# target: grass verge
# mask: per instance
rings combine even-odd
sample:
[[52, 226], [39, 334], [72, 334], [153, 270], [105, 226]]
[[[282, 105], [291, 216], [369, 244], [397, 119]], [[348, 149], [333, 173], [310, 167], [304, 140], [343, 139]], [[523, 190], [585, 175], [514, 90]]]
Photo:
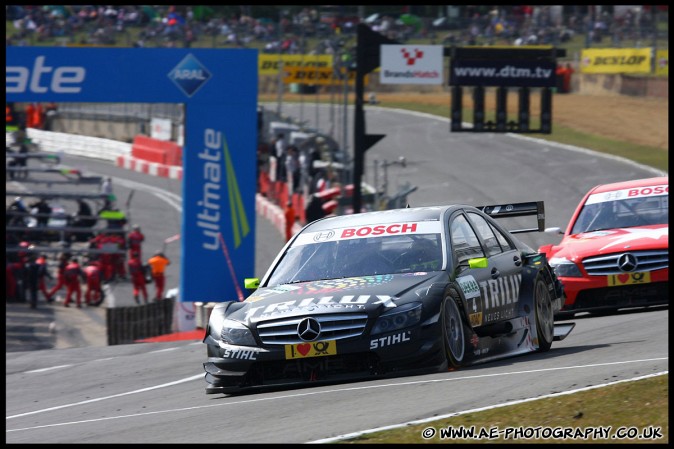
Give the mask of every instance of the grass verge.
[[[442, 419], [428, 423], [364, 435], [340, 442], [342, 444], [379, 444], [383, 443], [418, 444], [458, 443], [499, 444], [525, 443], [530, 444], [553, 443], [557, 444], [580, 443], [619, 443], [623, 444], [644, 443], [665, 444], [669, 443], [668, 412], [668, 374], [637, 381], [622, 383], [572, 394], [537, 400], [507, 407]], [[482, 437], [465, 438], [465, 432], [472, 429], [477, 437], [482, 431]], [[433, 434], [432, 438], [422, 438], [424, 434]], [[551, 438], [541, 438], [546, 433], [551, 433]], [[617, 438], [626, 434], [627, 438]], [[454, 432], [453, 438], [448, 436]], [[532, 434], [532, 438], [524, 437]]]

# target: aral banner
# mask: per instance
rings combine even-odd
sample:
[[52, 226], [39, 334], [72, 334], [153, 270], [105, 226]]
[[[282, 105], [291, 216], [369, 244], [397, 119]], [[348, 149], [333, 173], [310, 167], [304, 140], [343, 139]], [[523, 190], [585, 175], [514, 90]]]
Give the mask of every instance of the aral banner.
[[651, 73], [651, 48], [621, 48], [619, 49], [583, 49], [581, 53], [581, 61], [580, 68], [582, 73], [608, 74], [627, 73]]

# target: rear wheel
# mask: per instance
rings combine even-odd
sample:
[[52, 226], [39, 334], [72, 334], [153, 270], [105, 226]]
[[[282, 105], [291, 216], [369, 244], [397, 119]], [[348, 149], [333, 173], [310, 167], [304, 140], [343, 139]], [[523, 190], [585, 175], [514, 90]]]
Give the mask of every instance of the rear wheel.
[[536, 327], [539, 344], [539, 351], [544, 352], [550, 350], [554, 336], [554, 317], [551, 297], [544, 280], [540, 276], [535, 280], [534, 291], [534, 299], [535, 309]]
[[466, 344], [464, 330], [460, 312], [456, 300], [458, 296], [455, 291], [451, 290], [445, 298], [442, 305], [442, 327], [446, 358], [450, 367], [457, 368], [461, 366], [464, 360]]

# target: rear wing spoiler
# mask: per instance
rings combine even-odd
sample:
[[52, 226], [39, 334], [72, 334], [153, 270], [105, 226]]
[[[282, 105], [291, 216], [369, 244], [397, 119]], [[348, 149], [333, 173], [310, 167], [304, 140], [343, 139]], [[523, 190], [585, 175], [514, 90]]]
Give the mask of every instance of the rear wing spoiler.
[[535, 202], [513, 203], [498, 205], [481, 206], [475, 207], [495, 219], [536, 215], [538, 227], [513, 230], [508, 231], [513, 234], [532, 232], [544, 232], [545, 228], [545, 222], [544, 201], [537, 201]]

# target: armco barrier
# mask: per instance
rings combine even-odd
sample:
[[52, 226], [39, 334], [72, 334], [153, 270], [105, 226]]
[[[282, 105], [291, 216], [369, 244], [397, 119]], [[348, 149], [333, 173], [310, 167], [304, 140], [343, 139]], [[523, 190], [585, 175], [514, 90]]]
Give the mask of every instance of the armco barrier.
[[172, 325], [173, 317], [174, 299], [167, 298], [157, 302], [139, 306], [106, 308], [106, 316], [108, 340], [108, 345], [128, 344], [140, 339], [155, 337], [173, 332]]
[[81, 156], [112, 161], [116, 161], [118, 156], [127, 155], [131, 154], [131, 144], [113, 140], [93, 137], [46, 131], [32, 128], [28, 128], [27, 133], [28, 137], [40, 145], [41, 150], [48, 152], [60, 152], [77, 156]]

